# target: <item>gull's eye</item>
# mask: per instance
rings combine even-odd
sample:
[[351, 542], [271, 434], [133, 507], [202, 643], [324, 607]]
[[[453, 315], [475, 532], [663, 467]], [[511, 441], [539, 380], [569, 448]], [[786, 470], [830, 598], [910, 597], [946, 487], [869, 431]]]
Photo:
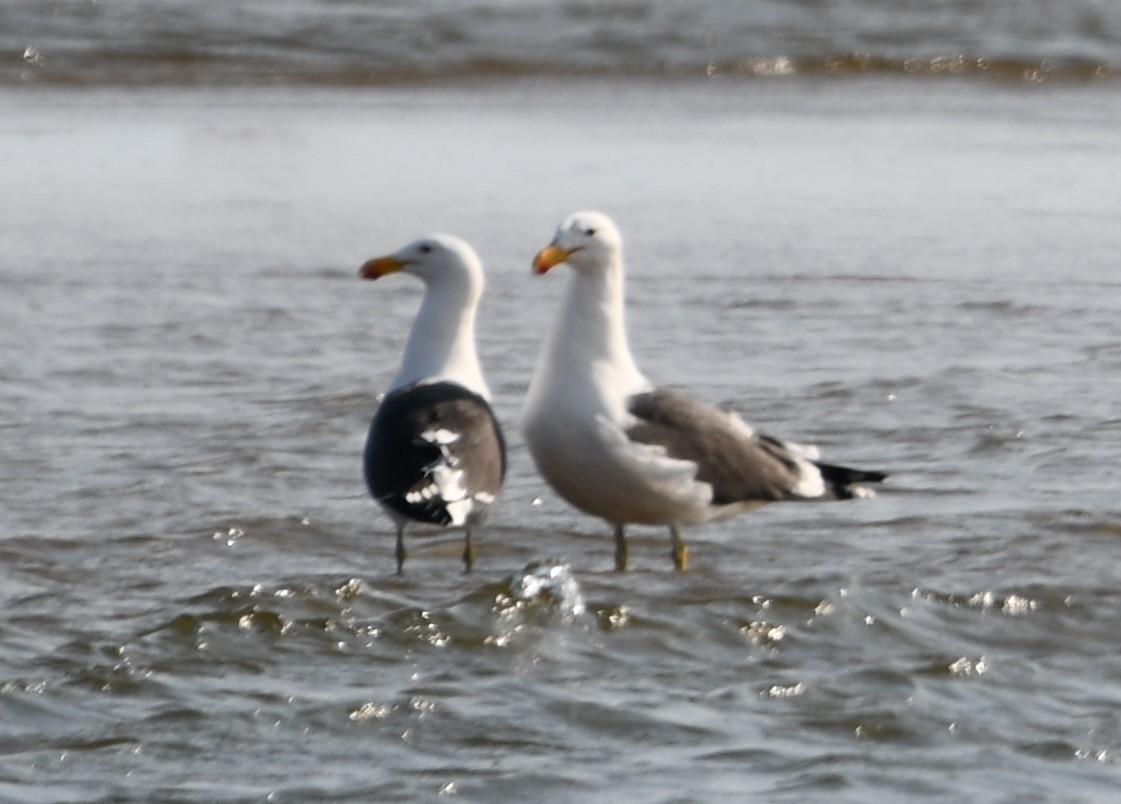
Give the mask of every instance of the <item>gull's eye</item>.
[[432, 245], [427, 243], [423, 243], [417, 248], [422, 254], [426, 254], [431, 253], [433, 249]]
[[589, 237], [594, 237], [596, 233], [596, 228], [587, 228], [584, 232], [585, 235]]

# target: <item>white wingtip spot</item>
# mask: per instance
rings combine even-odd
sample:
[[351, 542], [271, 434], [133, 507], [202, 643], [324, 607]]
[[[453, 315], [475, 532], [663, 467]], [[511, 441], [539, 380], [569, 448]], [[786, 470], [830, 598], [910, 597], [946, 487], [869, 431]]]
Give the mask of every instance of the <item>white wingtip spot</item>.
[[459, 440], [461, 434], [442, 428], [425, 430], [419, 437], [425, 441], [435, 445], [444, 446], [454, 443]]
[[794, 493], [803, 498], [815, 498], [822, 497], [826, 491], [825, 482], [821, 472], [817, 466], [806, 460], [798, 453], [790, 453], [798, 468], [799, 478]]
[[473, 501], [471, 498], [466, 498], [447, 503], [446, 509], [451, 519], [451, 525], [456, 526], [460, 526], [465, 525], [472, 509]]
[[820, 451], [818, 447], [814, 445], [807, 445], [791, 442], [782, 442], [786, 448], [802, 457], [812, 461], [820, 460]]

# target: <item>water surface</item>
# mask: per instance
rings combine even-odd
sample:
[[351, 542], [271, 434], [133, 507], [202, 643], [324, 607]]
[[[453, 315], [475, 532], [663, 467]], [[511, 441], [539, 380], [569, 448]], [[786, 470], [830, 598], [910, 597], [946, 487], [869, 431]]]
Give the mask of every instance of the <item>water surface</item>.
[[[0, 139], [6, 154], [0, 273], [0, 485], [5, 499], [0, 549], [0, 797], [12, 801], [517, 800], [1108, 800], [1119, 782], [1121, 676], [1114, 657], [1120, 602], [1117, 405], [1121, 344], [1116, 258], [1121, 246], [1121, 106], [1109, 85], [1033, 89], [955, 82], [795, 80], [784, 83], [523, 81], [469, 88], [48, 90], [4, 92]], [[776, 507], [688, 532], [694, 566], [675, 574], [663, 531], [634, 529], [631, 573], [613, 574], [609, 529], [563, 505], [535, 476], [515, 426], [518, 408], [565, 276], [530, 277], [529, 260], [564, 214], [588, 206], [612, 213], [628, 239], [630, 324], [636, 358], [652, 378], [734, 407], [764, 431], [820, 445], [828, 458], [892, 471], [892, 483], [871, 502]], [[393, 577], [392, 526], [367, 497], [361, 480], [361, 445], [379, 393], [393, 375], [421, 290], [404, 278], [358, 282], [359, 264], [432, 228], [454, 231], [475, 243], [489, 270], [479, 347], [511, 445], [511, 477], [472, 576], [461, 575], [457, 535], [414, 537], [405, 577]]]

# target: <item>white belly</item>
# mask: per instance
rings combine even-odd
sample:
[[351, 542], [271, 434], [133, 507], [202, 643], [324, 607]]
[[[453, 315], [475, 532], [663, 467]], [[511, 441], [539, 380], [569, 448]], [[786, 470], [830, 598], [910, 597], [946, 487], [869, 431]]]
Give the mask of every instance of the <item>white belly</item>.
[[568, 502], [586, 512], [616, 524], [692, 524], [710, 519], [717, 511], [710, 506], [711, 486], [695, 481], [695, 463], [667, 458], [660, 448], [631, 443], [627, 438], [622, 425], [613, 421], [605, 411], [590, 411], [586, 405], [562, 405], [555, 400], [548, 409], [528, 407], [523, 422], [523, 433], [541, 476]]

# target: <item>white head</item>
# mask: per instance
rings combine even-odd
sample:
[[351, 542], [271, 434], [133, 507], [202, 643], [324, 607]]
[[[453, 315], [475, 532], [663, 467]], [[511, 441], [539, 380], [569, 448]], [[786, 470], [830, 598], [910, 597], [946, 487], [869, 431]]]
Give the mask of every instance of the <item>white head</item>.
[[460, 283], [477, 288], [480, 293], [484, 283], [481, 261], [474, 250], [467, 242], [453, 235], [443, 234], [432, 234], [409, 243], [393, 254], [369, 260], [362, 267], [359, 274], [362, 278], [373, 280], [392, 273], [401, 272], [415, 276], [427, 284], [434, 283]]
[[649, 387], [649, 383], [636, 366], [628, 344], [625, 323], [625, 283], [621, 235], [610, 218], [600, 212], [577, 212], [562, 221], [549, 245], [538, 253], [533, 264], [533, 271], [540, 276], [562, 262], [574, 269], [566, 285], [564, 299], [544, 345], [541, 359], [530, 386], [526, 408], [530, 420], [535, 420], [553, 405], [551, 398], [567, 398], [579, 407], [587, 399], [600, 400], [613, 420], [622, 421], [626, 416], [622, 401], [626, 395]]
[[416, 276], [426, 284], [426, 293], [411, 330], [399, 372], [389, 390], [424, 381], [454, 381], [489, 399], [489, 395], [476, 354], [474, 330], [477, 306], [484, 287], [484, 276], [481, 261], [471, 246], [458, 237], [445, 234], [433, 234], [414, 241], [392, 254], [369, 260], [361, 268], [359, 276], [366, 279], [375, 279], [398, 272]]
[[578, 272], [601, 270], [611, 264], [621, 262], [622, 252], [622, 240], [618, 229], [609, 217], [600, 212], [586, 211], [571, 215], [559, 224], [552, 242], [538, 253], [533, 264], [535, 273], [542, 274], [561, 263], [567, 263]]

